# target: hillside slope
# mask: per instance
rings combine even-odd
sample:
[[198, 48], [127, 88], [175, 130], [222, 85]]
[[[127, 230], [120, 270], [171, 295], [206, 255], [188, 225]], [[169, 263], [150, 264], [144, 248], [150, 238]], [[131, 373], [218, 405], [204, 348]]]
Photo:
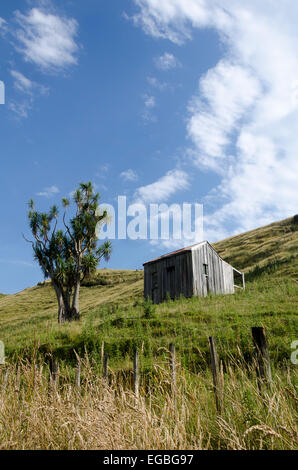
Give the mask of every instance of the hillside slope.
[[0, 298], [0, 340], [5, 342], [6, 350], [9, 355], [24, 348], [32, 348], [34, 344], [50, 345], [63, 358], [73, 356], [72, 349], [83, 352], [85, 348], [98, 355], [103, 341], [117, 363], [124, 360], [136, 345], [140, 346], [147, 357], [158, 354], [161, 348], [166, 348], [170, 341], [174, 341], [188, 363], [192, 356], [199, 347], [207, 352], [209, 335], [217, 335], [231, 351], [237, 343], [247, 347], [251, 326], [266, 325], [272, 334], [271, 342], [278, 360], [288, 356], [291, 341], [298, 338], [297, 323], [298, 288], [297, 267], [298, 226], [293, 219], [288, 219], [222, 241], [213, 245], [221, 256], [236, 267], [247, 272], [247, 289], [232, 296], [217, 296], [205, 298], [182, 299], [165, 303], [154, 308], [143, 304], [143, 271], [99, 270], [96, 276], [81, 288], [81, 321], [58, 326], [56, 315], [57, 309], [55, 296], [48, 281], [14, 295], [7, 295]]
[[235, 267], [240, 269], [247, 273], [262, 270], [262, 272], [268, 271], [286, 275], [298, 276], [298, 219], [297, 216], [292, 218], [287, 219], [232, 237], [228, 238], [213, 245], [216, 250], [224, 259]]

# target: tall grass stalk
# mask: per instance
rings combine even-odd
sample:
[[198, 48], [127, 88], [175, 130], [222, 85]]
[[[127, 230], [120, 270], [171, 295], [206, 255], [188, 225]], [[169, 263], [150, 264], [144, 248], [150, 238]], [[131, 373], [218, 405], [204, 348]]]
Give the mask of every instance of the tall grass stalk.
[[134, 394], [130, 383], [125, 376], [111, 371], [107, 380], [103, 380], [95, 363], [86, 358], [81, 360], [81, 381], [78, 387], [75, 380], [75, 371], [68, 366], [60, 367], [55, 387], [51, 382], [47, 365], [40, 362], [30, 363], [23, 361], [0, 368], [0, 449], [191, 449], [297, 449], [298, 438], [296, 424], [297, 398], [293, 381], [293, 371], [276, 371], [270, 387], [259, 388], [254, 365], [245, 366], [244, 360], [232, 362], [224, 371], [221, 367], [221, 388], [223, 404], [221, 414], [217, 413], [213, 393], [212, 380], [210, 370], [203, 370], [196, 375], [177, 365], [176, 388], [173, 396], [171, 384], [171, 373], [167, 364], [155, 364], [152, 370], [142, 377], [138, 399]]

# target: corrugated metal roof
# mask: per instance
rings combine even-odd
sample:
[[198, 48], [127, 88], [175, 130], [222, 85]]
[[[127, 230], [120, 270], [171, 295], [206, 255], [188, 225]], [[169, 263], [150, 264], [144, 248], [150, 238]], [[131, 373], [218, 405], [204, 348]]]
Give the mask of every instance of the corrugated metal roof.
[[166, 254], [146, 262], [146, 263], [143, 264], [143, 266], [150, 263], [155, 262], [161, 259], [163, 259], [167, 257], [170, 257], [175, 255], [186, 251], [190, 251], [194, 248], [208, 242], [204, 241], [203, 242], [197, 243], [193, 245], [186, 247], [183, 248]]

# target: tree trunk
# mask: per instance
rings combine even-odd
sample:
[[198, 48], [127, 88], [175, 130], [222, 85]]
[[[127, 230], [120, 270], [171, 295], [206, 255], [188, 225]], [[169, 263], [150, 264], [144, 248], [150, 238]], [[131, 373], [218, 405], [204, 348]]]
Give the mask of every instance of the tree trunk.
[[68, 290], [66, 291], [67, 292], [63, 291], [63, 296], [65, 311], [65, 321], [72, 321], [72, 311], [70, 299], [70, 294]]
[[76, 320], [80, 318], [79, 307], [79, 301], [80, 285], [80, 281], [78, 280], [75, 286], [75, 287], [72, 304], [72, 319], [76, 319]]
[[60, 287], [54, 283], [53, 284], [56, 295], [58, 303], [58, 323], [64, 323], [66, 319], [66, 315], [64, 301], [62, 291]]
[[58, 323], [64, 323], [67, 321], [71, 322], [73, 320], [77, 320], [80, 318], [79, 307], [79, 301], [80, 281], [76, 284], [72, 301], [71, 303], [71, 296], [68, 290], [66, 292], [63, 288], [57, 284], [53, 282], [53, 286], [55, 291], [58, 303]]

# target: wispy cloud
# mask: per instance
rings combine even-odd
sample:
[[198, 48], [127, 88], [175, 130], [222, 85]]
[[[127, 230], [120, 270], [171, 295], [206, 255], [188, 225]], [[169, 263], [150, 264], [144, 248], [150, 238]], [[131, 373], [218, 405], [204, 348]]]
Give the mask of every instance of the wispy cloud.
[[[54, 9], [51, 2], [40, 0], [39, 7], [30, 9], [24, 13], [17, 10], [14, 13], [14, 20], [8, 24], [4, 19], [0, 18], [0, 33], [4, 31], [4, 38], [9, 34], [12, 39], [10, 42], [14, 47], [23, 57], [26, 62], [30, 62], [38, 66], [41, 71], [52, 73], [64, 70], [68, 67], [77, 63], [77, 54], [79, 47], [76, 42], [76, 38], [78, 30], [78, 24], [76, 20], [53, 13]], [[28, 117], [29, 112], [33, 107], [36, 96], [48, 94], [49, 88], [34, 81], [29, 77], [25, 75], [14, 67], [10, 72], [13, 79], [14, 88], [19, 92], [25, 94], [26, 98], [13, 97], [8, 102], [8, 108], [15, 114], [18, 119], [23, 119]]]
[[29, 110], [32, 108], [36, 95], [44, 95], [48, 92], [48, 88], [33, 81], [26, 77], [20, 72], [16, 70], [11, 70], [10, 73], [13, 79], [15, 89], [21, 93], [26, 95], [26, 98], [21, 100], [22, 101], [15, 99], [10, 101], [8, 104], [9, 109], [13, 112], [20, 118], [27, 118]]
[[10, 111], [11, 111], [15, 114], [17, 119], [24, 119], [28, 117], [28, 113], [32, 107], [32, 102], [30, 99], [26, 99], [22, 101], [11, 100], [8, 104], [8, 107]]
[[150, 85], [155, 88], [156, 88], [161, 91], [165, 90], [168, 86], [169, 85], [165, 82], [161, 82], [155, 77], [147, 77], [147, 80]]
[[1, 16], [0, 19], [0, 29], [6, 29], [7, 25], [6, 27], [7, 23], [6, 20], [4, 20]]
[[137, 171], [135, 171], [131, 169], [128, 169], [124, 171], [120, 174], [120, 177], [125, 181], [136, 181], [138, 180], [138, 176], [136, 172]]
[[60, 190], [55, 186], [52, 186], [44, 188], [44, 190], [38, 193], [37, 192], [37, 196], [45, 197], [49, 198], [52, 197], [60, 192]]
[[144, 97], [144, 103], [145, 107], [151, 109], [155, 107], [156, 105], [156, 101], [154, 96], [150, 96], [146, 95]]
[[30, 267], [34, 267], [36, 266], [32, 263], [25, 261], [21, 260], [17, 260], [5, 259], [0, 258], [0, 263], [3, 264], [9, 264], [23, 266]]
[[31, 93], [31, 92], [33, 88], [34, 84], [31, 80], [26, 77], [21, 73], [15, 70], [11, 70], [11, 74], [14, 79], [14, 86], [19, 90], [24, 92]]
[[107, 163], [104, 163], [106, 164], [103, 164], [99, 167], [95, 174], [95, 176], [102, 179], [106, 179], [107, 178], [110, 167], [111, 166]]
[[173, 69], [181, 65], [180, 64], [180, 63], [173, 54], [166, 52], [164, 54], [154, 59], [156, 67], [162, 70], [166, 70]]
[[36, 91], [41, 94], [45, 94], [48, 92], [48, 88], [35, 82], [31, 80], [25, 76], [20, 72], [16, 70], [11, 70], [10, 73], [14, 80], [14, 87], [20, 91], [24, 93], [28, 94], [32, 96], [33, 95], [33, 91]]
[[0, 18], [0, 38], [6, 39], [8, 34], [9, 34], [9, 27], [7, 21], [1, 17]]
[[152, 111], [156, 106], [156, 101], [155, 96], [146, 94], [143, 96], [144, 104], [144, 109], [142, 115], [144, 121], [148, 121], [155, 122], [157, 119], [153, 112]]
[[184, 170], [175, 169], [168, 172], [162, 177], [155, 182], [148, 185], [144, 186], [138, 188], [135, 194], [135, 198], [146, 203], [165, 202], [175, 193], [180, 190], [184, 190], [189, 188], [189, 179], [188, 175]]
[[192, 37], [195, 28], [214, 28], [225, 46], [224, 58], [200, 79], [199, 88], [189, 105], [187, 133], [192, 143], [189, 151], [196, 165], [221, 174], [221, 184], [212, 191], [217, 208], [204, 217], [206, 233], [213, 239], [258, 226], [297, 213], [296, 205], [298, 194], [297, 184], [298, 164], [297, 154], [298, 142], [297, 126], [298, 114], [297, 86], [298, 72], [297, 41], [298, 4], [294, 2], [273, 2], [269, 0], [207, 0], [166, 0], [159, 2], [152, 0], [134, 0], [139, 9], [134, 18], [135, 23], [142, 26], [146, 34], [161, 38], [166, 38], [177, 44], [181, 44]]
[[18, 27], [14, 33], [14, 35], [17, 41], [16, 48], [19, 52], [23, 54], [25, 61], [33, 63], [38, 66], [44, 71], [55, 71], [60, 70], [77, 63], [76, 55], [78, 51], [78, 46], [76, 42], [76, 38], [78, 29], [78, 24], [76, 20], [56, 15], [41, 8], [33, 8], [24, 14], [19, 11], [15, 11], [15, 17]]

